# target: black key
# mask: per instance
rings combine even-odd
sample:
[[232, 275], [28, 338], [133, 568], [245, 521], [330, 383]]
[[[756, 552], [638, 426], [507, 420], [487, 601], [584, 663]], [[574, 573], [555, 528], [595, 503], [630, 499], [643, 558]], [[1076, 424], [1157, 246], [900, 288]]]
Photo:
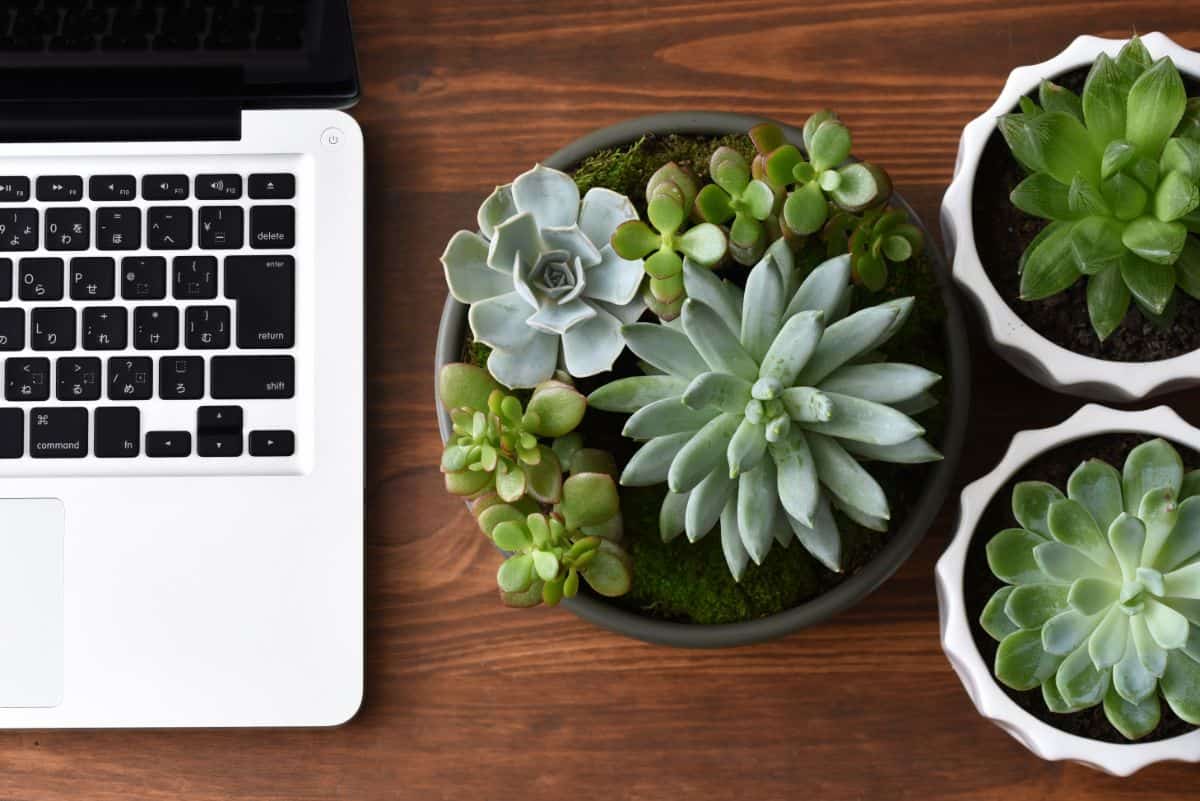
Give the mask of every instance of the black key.
[[140, 454], [140, 413], [138, 407], [102, 407], [96, 409], [94, 425], [95, 455], [101, 458], [131, 458]]
[[148, 218], [147, 245], [151, 250], [178, 250], [187, 249], [192, 246], [192, 210], [188, 207], [153, 207], [148, 210]]
[[215, 256], [176, 256], [173, 261], [173, 296], [177, 299], [211, 299], [217, 296], [217, 260]]
[[25, 401], [43, 401], [49, 399], [50, 363], [48, 358], [11, 357], [5, 360], [5, 400], [16, 402]]
[[20, 260], [18, 272], [18, 292], [21, 300], [44, 301], [61, 300], [63, 296], [63, 283], [64, 263], [61, 258], [25, 258]]
[[141, 210], [135, 207], [114, 208], [110, 207], [101, 207], [96, 210], [96, 224], [97, 230], [96, 247], [101, 250], [137, 250], [141, 244]]
[[147, 200], [157, 201], [164, 200], [186, 200], [189, 196], [189, 178], [185, 175], [145, 175], [142, 179], [142, 197]]
[[158, 300], [166, 297], [166, 258], [156, 257], [126, 257], [121, 260], [121, 297], [128, 300]]
[[206, 206], [199, 209], [200, 231], [200, 247], [204, 249], [239, 249], [243, 246], [244, 236], [244, 210], [238, 206]]
[[0, 459], [21, 458], [24, 454], [24, 411], [19, 408], [2, 408], [0, 412]]
[[89, 178], [89, 198], [94, 201], [132, 201], [137, 197], [135, 177], [129, 175], [100, 175]]
[[289, 430], [263, 430], [259, 431], [251, 431], [249, 435], [249, 451], [252, 456], [275, 457], [291, 456], [294, 452], [294, 433]]
[[195, 195], [197, 199], [208, 200], [239, 199], [242, 194], [242, 180], [240, 175], [234, 174], [202, 174], [195, 177]]
[[230, 256], [225, 259], [225, 296], [237, 301], [237, 317], [238, 321], [237, 342], [239, 347], [249, 349], [293, 347], [294, 341], [294, 259], [290, 256]]
[[90, 214], [87, 208], [73, 207], [71, 208], [51, 208], [45, 210], [45, 246], [47, 250], [87, 250], [90, 244]]
[[220, 306], [189, 306], [185, 313], [185, 344], [188, 349], [224, 349], [230, 346], [230, 311], [228, 307]]
[[13, 294], [13, 263], [12, 259], [6, 258], [0, 258], [0, 301], [8, 301], [12, 300]]
[[83, 329], [82, 344], [84, 350], [121, 350], [127, 346], [127, 338], [128, 320], [127, 311], [124, 307], [113, 306], [109, 307], [85, 307], [82, 312], [83, 320], [82, 325]]
[[197, 441], [197, 454], [203, 457], [235, 457], [241, 455], [243, 446], [241, 433], [208, 433], [198, 432]]
[[172, 306], [142, 306], [134, 309], [134, 348], [141, 350], [149, 349], [170, 350], [177, 348], [179, 343], [179, 309]]
[[44, 407], [34, 407], [30, 413], [30, 455], [34, 458], [82, 458], [88, 454], [88, 413], [85, 408], [69, 407], [48, 408]]
[[30, 343], [33, 350], [49, 350], [54, 351], [74, 349], [76, 340], [76, 323], [74, 307], [55, 307], [53, 308], [34, 308], [31, 313], [31, 328]]
[[108, 257], [76, 257], [70, 261], [70, 297], [74, 300], [112, 300], [115, 296], [115, 260]]
[[248, 177], [248, 194], [251, 199], [292, 199], [295, 194], [295, 178], [293, 174], [287, 173], [274, 173], [270, 174], [253, 174]]
[[99, 400], [101, 393], [101, 366], [100, 359], [95, 357], [61, 357], [56, 360], [55, 368], [56, 374], [56, 398], [61, 401], [90, 401]]
[[36, 250], [38, 246], [38, 209], [26, 208], [8, 209], [0, 211], [0, 251], [29, 251]]
[[108, 361], [108, 399], [113, 400], [148, 400], [153, 394], [153, 371], [152, 360], [147, 357], [111, 357]]
[[146, 433], [145, 451], [147, 456], [156, 458], [169, 457], [185, 457], [191, 454], [191, 434], [187, 431], [155, 431]]
[[240, 432], [243, 425], [243, 409], [239, 406], [200, 406], [197, 410], [197, 430], [204, 432], [232, 431]]
[[279, 356], [214, 356], [211, 361], [211, 374], [210, 395], [215, 399], [255, 399], [290, 398], [294, 396], [294, 360], [291, 355]]
[[204, 394], [204, 359], [200, 357], [184, 356], [164, 356], [159, 358], [159, 398], [166, 400], [200, 399]]
[[37, 200], [45, 202], [69, 202], [82, 200], [83, 194], [83, 187], [82, 178], [78, 176], [40, 176], [36, 182], [36, 188]]
[[295, 233], [295, 209], [291, 206], [254, 206], [250, 212], [250, 246], [255, 249], [289, 249], [294, 247]]
[[28, 177], [16, 176], [2, 176], [0, 180], [0, 203], [24, 202], [30, 199], [30, 182]]
[[18, 351], [24, 349], [25, 341], [25, 313], [23, 308], [0, 308], [0, 351]]

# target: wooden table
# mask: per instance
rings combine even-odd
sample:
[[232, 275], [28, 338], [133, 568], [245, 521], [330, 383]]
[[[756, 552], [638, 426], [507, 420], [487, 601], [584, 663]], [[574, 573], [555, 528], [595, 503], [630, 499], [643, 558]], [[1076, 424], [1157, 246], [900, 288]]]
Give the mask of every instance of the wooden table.
[[[951, 503], [911, 560], [869, 600], [825, 625], [768, 645], [705, 653], [656, 648], [600, 631], [561, 610], [510, 611], [498, 605], [493, 585], [496, 558], [458, 501], [442, 493], [431, 383], [435, 331], [445, 291], [437, 256], [453, 230], [470, 224], [484, 194], [573, 138], [624, 118], [663, 110], [708, 108], [758, 113], [797, 123], [822, 106], [836, 107], [854, 130], [856, 153], [888, 167], [900, 190], [932, 225], [952, 170], [960, 128], [992, 102], [1010, 68], [1050, 57], [1080, 32], [1117, 36], [1163, 29], [1185, 46], [1200, 47], [1200, 13], [1178, 2], [898, 0], [790, 3], [773, 0], [609, 0], [353, 0], [365, 97], [355, 112], [366, 133], [368, 163], [366, 698], [360, 715], [343, 728], [314, 731], [37, 732], [0, 734], [0, 799], [523, 799], [947, 799], [1164, 797], [1194, 794], [1196, 767], [1154, 766], [1125, 784], [1082, 767], [1041, 762], [977, 714], [939, 649], [933, 563], [947, 542], [955, 511]], [[1078, 404], [1035, 387], [989, 353], [972, 318], [975, 380], [974, 420], [961, 478], [970, 481], [996, 463], [1013, 431], [1057, 423]], [[1198, 423], [1195, 393], [1165, 399]]]

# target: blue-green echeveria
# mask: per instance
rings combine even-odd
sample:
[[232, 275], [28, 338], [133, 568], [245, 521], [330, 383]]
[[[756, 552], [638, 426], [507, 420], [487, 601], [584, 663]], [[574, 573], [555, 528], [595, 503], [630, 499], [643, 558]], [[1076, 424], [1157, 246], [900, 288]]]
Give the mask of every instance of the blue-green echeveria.
[[475, 339], [493, 348], [487, 367], [494, 377], [509, 388], [530, 388], [551, 378], [560, 363], [571, 376], [585, 377], [609, 370], [624, 347], [620, 327], [637, 319], [645, 308], [638, 292], [643, 275], [641, 262], [620, 258], [609, 244], [613, 233], [622, 222], [638, 218], [636, 210], [627, 197], [604, 188], [592, 188], [581, 201], [578, 187], [567, 174], [539, 165], [508, 184], [497, 188], [478, 210], [479, 233], [462, 230], [454, 234], [441, 258], [451, 295], [469, 306], [469, 323]]
[[927, 391], [940, 376], [916, 365], [883, 362], [878, 349], [902, 327], [913, 305], [909, 297], [848, 313], [851, 292], [849, 256], [826, 260], [801, 281], [787, 243], [775, 242], [749, 274], [744, 293], [706, 269], [685, 262], [686, 295], [680, 325], [632, 324], [623, 329], [629, 347], [647, 364], [651, 374], [620, 379], [595, 390], [588, 403], [601, 410], [631, 413], [623, 434], [646, 442], [625, 466], [620, 483], [635, 486], [667, 482], [669, 490], [660, 513], [661, 535], [668, 540], [683, 532], [694, 542], [719, 525], [724, 553], [733, 577], [741, 578], [750, 560], [760, 564], [775, 541], [786, 544], [793, 536], [829, 569], [840, 570], [841, 540], [832, 509], [873, 530], [884, 531], [891, 513], [884, 491], [859, 461], [915, 463], [940, 459], [940, 454], [922, 438], [923, 428], [908, 416], [933, 404]]

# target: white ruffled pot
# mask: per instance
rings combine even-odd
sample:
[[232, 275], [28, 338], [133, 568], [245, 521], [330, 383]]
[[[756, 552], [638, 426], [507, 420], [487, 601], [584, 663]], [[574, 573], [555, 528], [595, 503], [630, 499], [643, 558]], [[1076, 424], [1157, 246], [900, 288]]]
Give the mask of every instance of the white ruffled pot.
[[[1048, 388], [1091, 399], [1128, 402], [1200, 383], [1200, 349], [1166, 359], [1149, 362], [1113, 362], [1072, 352], [1044, 337], [1019, 318], [990, 281], [978, 253], [973, 224], [973, 199], [977, 172], [984, 149], [997, 129], [997, 120], [1016, 106], [1021, 97], [1036, 90], [1043, 79], [1052, 79], [1077, 68], [1090, 66], [1102, 52], [1114, 57], [1128, 40], [1080, 36], [1056, 57], [1038, 64], [1013, 69], [999, 97], [986, 112], [969, 123], [962, 132], [954, 175], [941, 205], [941, 226], [956, 282], [973, 300], [981, 316], [984, 331], [994, 350], [1021, 372]], [[1185, 49], [1161, 33], [1152, 33], [1141, 38], [1153, 58], [1169, 56], [1181, 73], [1200, 77], [1200, 54]]]
[[1151, 764], [1170, 760], [1200, 762], [1200, 730], [1156, 742], [1110, 743], [1073, 735], [1043, 722], [1020, 707], [999, 684], [975, 643], [966, 605], [964, 580], [971, 543], [975, 536], [989, 536], [996, 532], [976, 530], [989, 504], [1023, 466], [1040, 455], [1071, 442], [1096, 435], [1133, 433], [1161, 437], [1184, 447], [1200, 450], [1200, 432], [1164, 405], [1143, 411], [1120, 411], [1090, 403], [1062, 423], [1050, 428], [1019, 432], [1013, 438], [1003, 459], [991, 472], [964, 488], [960, 498], [960, 515], [955, 536], [936, 566], [936, 575], [943, 649], [980, 714], [994, 722], [1034, 753], [1047, 761], [1069, 760], [1118, 776], [1127, 776]]

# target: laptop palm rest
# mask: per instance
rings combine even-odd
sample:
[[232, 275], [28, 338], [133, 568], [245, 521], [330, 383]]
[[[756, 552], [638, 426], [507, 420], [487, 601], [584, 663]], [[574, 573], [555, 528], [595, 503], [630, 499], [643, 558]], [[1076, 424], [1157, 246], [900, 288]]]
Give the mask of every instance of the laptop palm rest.
[[65, 526], [64, 505], [57, 499], [0, 499], [0, 707], [53, 707], [61, 703], [63, 684], [63, 546]]

